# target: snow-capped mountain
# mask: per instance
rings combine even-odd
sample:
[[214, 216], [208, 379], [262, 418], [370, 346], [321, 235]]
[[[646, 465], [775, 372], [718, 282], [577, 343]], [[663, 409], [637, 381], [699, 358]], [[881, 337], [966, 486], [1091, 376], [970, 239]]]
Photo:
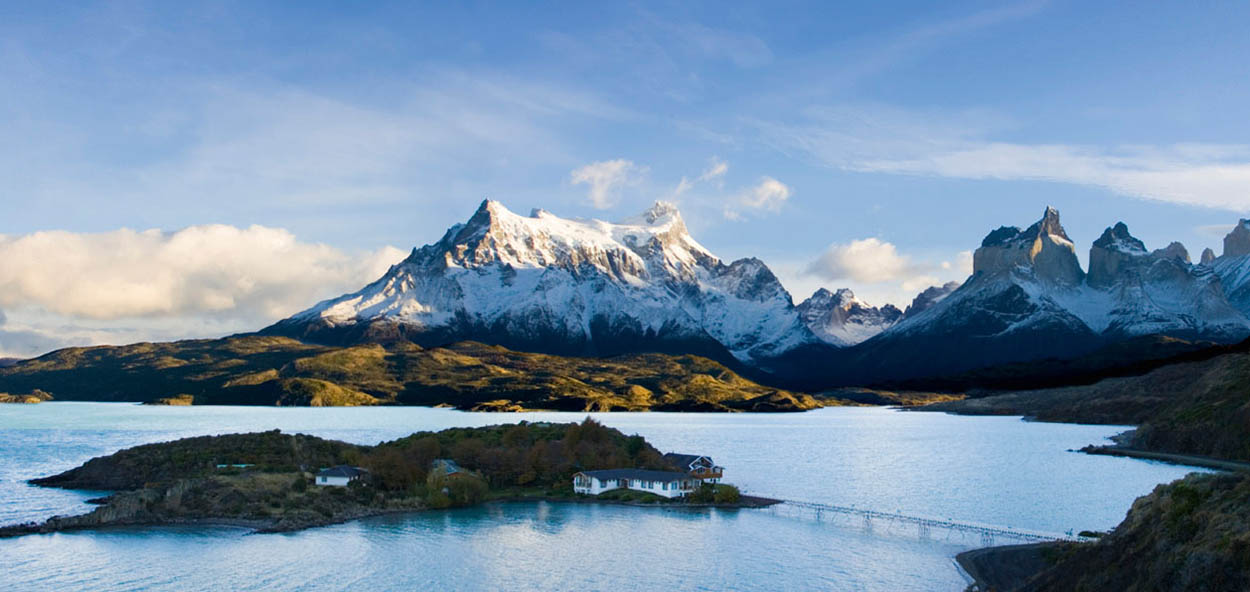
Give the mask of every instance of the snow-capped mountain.
[[529, 217], [515, 214], [496, 201], [487, 200], [465, 224], [452, 226], [439, 242], [419, 248], [376, 281], [357, 292], [322, 302], [263, 331], [334, 343], [402, 337], [423, 345], [470, 339], [533, 351], [603, 355], [636, 351], [667, 351], [701, 354], [760, 365], [798, 346], [821, 343], [802, 323], [787, 291], [763, 262], [746, 258], [727, 264], [695, 242], [674, 205], [659, 202], [639, 216], [618, 223], [565, 219], [537, 209]]
[[1113, 342], [1144, 335], [1162, 335], [1227, 342], [1250, 336], [1250, 321], [1225, 298], [1219, 277], [1207, 265], [1193, 265], [1180, 243], [1150, 253], [1122, 222], [1106, 230], [1090, 249], [1090, 273], [1081, 270], [1074, 244], [1063, 229], [1057, 210], [1048, 207], [1041, 220], [1026, 229], [1003, 227], [990, 233], [974, 253], [974, 273], [962, 286], [918, 312], [906, 314], [900, 322], [849, 353], [843, 369], [876, 379], [934, 376], [1005, 363], [1050, 358], [1072, 358]]
[[[1218, 276], [1207, 265], [1193, 265], [1184, 246], [1177, 242], [1149, 253], [1143, 243], [1130, 234], [1126, 225], [1121, 222], [1106, 230], [1091, 248], [1087, 290], [1089, 305], [1082, 308], [1082, 319], [1094, 330], [1108, 336], [1135, 336], [1156, 334], [1205, 339], [1225, 342], [1243, 338], [1250, 332], [1250, 321], [1227, 300]], [[1096, 305], [1104, 303], [1105, 309], [1099, 310]]]
[[835, 292], [822, 288], [796, 307], [804, 323], [816, 336], [831, 344], [844, 347], [860, 343], [882, 332], [892, 326], [902, 318], [903, 312], [893, 305], [887, 304], [881, 307], [872, 306], [856, 298], [850, 289], [840, 289]]

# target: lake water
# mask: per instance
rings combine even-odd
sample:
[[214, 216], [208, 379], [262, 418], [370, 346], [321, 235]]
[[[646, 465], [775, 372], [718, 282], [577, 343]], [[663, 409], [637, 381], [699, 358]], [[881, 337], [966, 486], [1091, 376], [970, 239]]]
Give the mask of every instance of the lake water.
[[[12, 590], [301, 590], [478, 589], [509, 590], [962, 590], [967, 583], [953, 562], [955, 553], [982, 545], [981, 538], [935, 530], [924, 536], [913, 526], [829, 519], [786, 510], [679, 510], [569, 504], [528, 503], [383, 517], [289, 534], [255, 535], [229, 528], [129, 528], [0, 539], [0, 585]], [[660, 450], [709, 454], [726, 469], [726, 480], [753, 494], [1050, 532], [1114, 527], [1139, 495], [1194, 470], [1152, 462], [1069, 452], [1090, 443], [1102, 443], [1125, 427], [1032, 423], [1009, 417], [965, 417], [874, 408], [832, 408], [798, 414], [700, 414], [632, 413], [589, 414], [608, 426], [643, 435]], [[585, 413], [488, 414], [425, 408], [336, 408], [164, 407], [69, 402], [0, 406], [0, 524], [89, 511], [83, 500], [100, 494], [30, 487], [24, 480], [67, 470], [88, 459], [134, 445], [197, 435], [278, 429], [366, 444], [397, 438], [415, 431], [527, 421], [579, 421]]]

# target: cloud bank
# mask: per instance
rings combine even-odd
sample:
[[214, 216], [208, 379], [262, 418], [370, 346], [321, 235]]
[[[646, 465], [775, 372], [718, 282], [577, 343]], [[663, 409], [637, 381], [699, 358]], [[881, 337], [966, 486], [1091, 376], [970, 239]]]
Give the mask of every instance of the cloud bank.
[[[207, 324], [239, 330], [254, 329], [334, 295], [354, 289], [377, 278], [405, 254], [392, 246], [365, 253], [350, 253], [322, 244], [303, 242], [286, 230], [261, 226], [242, 228], [224, 225], [201, 225], [172, 232], [122, 230], [92, 234], [52, 231], [0, 238], [0, 308], [7, 312], [7, 338], [0, 334], [0, 350], [29, 355], [32, 349], [55, 340], [57, 334], [83, 332], [93, 341], [102, 337], [85, 326], [105, 324], [131, 336], [145, 334], [125, 331], [126, 325], [156, 326], [190, 332]], [[30, 345], [20, 352], [13, 351], [19, 338]]]
[[1012, 127], [1009, 121], [990, 113], [925, 114], [879, 106], [840, 106], [808, 109], [800, 120], [788, 122], [755, 122], [765, 142], [787, 153], [803, 156], [825, 165], [849, 171], [978, 179], [1044, 181], [1101, 187], [1121, 195], [1173, 203], [1241, 211], [1250, 210], [1250, 145], [1183, 143], [1164, 145], [1128, 145], [1034, 144], [998, 141], [993, 136]]

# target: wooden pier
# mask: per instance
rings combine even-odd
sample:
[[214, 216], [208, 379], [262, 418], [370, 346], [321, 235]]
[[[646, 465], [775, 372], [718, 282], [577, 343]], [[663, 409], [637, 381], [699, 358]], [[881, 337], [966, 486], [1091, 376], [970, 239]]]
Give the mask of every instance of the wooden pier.
[[861, 520], [865, 530], [872, 530], [875, 524], [899, 524], [915, 526], [917, 535], [926, 538], [930, 537], [934, 531], [941, 531], [980, 536], [982, 544], [989, 546], [995, 544], [995, 539], [1007, 539], [1012, 541], [1041, 542], [1063, 540], [1071, 541], [1084, 540], [1070, 533], [1052, 533], [945, 519], [932, 518], [828, 504], [783, 499], [781, 504], [771, 507], [781, 510], [791, 508], [801, 512], [813, 514], [817, 520], [823, 520], [825, 515], [836, 516], [845, 516]]

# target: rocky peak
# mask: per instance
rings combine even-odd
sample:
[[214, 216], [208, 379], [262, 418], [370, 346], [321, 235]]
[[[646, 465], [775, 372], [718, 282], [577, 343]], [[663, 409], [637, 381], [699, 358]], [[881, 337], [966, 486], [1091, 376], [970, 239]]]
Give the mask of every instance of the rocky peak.
[[1148, 254], [1144, 243], [1131, 235], [1126, 224], [1119, 222], [1114, 226], [1107, 228], [1090, 248], [1088, 282], [1091, 286], [1104, 287], [1111, 285], [1124, 270], [1134, 265], [1135, 260]]
[[953, 281], [940, 286], [932, 286], [927, 288], [915, 297], [912, 302], [903, 313], [904, 318], [908, 318], [920, 313], [930, 308], [947, 297], [961, 286], [960, 282]]
[[1205, 248], [1201, 254], [1200, 263], [1203, 265], [1211, 265], [1215, 261], [1216, 257], [1214, 251], [1210, 248]]
[[1041, 219], [1022, 232], [1016, 227], [1002, 227], [990, 233], [974, 253], [974, 275], [1021, 271], [1030, 272], [1036, 279], [1068, 285], [1078, 285], [1084, 276], [1075, 254], [1074, 246], [1060, 223], [1059, 212], [1053, 208], [1047, 207]]
[[1060, 222], [1060, 216], [1058, 210], [1049, 206], [1044, 211], [1043, 218], [1024, 232], [1029, 235], [1047, 235], [1060, 237], [1069, 242], [1071, 242]]
[[1124, 222], [1119, 222], [1112, 227], [1107, 228], [1101, 236], [1092, 245], [1098, 248], [1132, 254], [1146, 254], [1146, 249], [1144, 243], [1131, 235], [1127, 226]]
[[681, 215], [675, 203], [663, 201], [656, 201], [650, 208], [642, 213], [642, 217], [646, 220], [648, 224], [655, 224], [663, 220], [672, 220], [681, 223]]
[[1239, 257], [1250, 253], [1250, 220], [1244, 219], [1240, 219], [1238, 223], [1228, 235], [1224, 239], [1223, 257]]
[[1191, 259], [1187, 250], [1182, 243], [1174, 241], [1164, 248], [1155, 251], [1151, 253], [1152, 258], [1159, 259], [1165, 259], [1187, 264], [1191, 264]]

